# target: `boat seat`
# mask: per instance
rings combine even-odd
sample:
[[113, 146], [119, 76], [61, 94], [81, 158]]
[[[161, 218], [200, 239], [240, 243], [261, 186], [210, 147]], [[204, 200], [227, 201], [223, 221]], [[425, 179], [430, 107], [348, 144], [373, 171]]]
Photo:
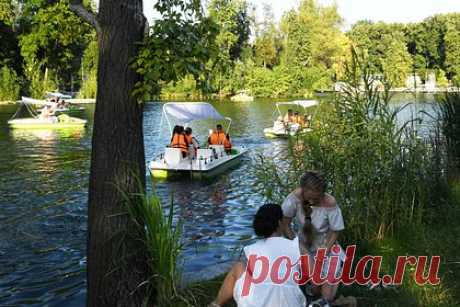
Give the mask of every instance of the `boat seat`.
[[165, 163], [169, 165], [178, 165], [184, 159], [182, 155], [181, 149], [177, 148], [166, 148], [165, 151], [164, 160], [165, 158]]
[[218, 157], [221, 157], [225, 152], [225, 150], [224, 145], [209, 145], [210, 150], [211, 149], [214, 149]]
[[210, 160], [214, 155], [214, 153], [212, 149], [198, 149], [197, 152], [197, 159], [206, 159]]

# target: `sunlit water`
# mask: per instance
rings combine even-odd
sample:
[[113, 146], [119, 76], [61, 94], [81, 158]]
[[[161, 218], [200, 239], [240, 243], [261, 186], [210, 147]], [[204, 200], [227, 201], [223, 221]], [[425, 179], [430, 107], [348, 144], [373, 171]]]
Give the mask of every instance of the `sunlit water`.
[[[87, 219], [87, 194], [92, 123], [94, 106], [88, 105], [84, 117], [89, 120], [90, 126], [84, 130], [71, 132], [47, 131], [10, 131], [6, 122], [16, 110], [16, 106], [0, 106], [0, 305], [69, 306], [83, 306], [85, 301], [85, 259]], [[255, 179], [250, 170], [251, 156], [258, 151], [269, 153], [283, 146], [283, 141], [271, 141], [264, 138], [262, 129], [272, 124], [274, 107], [273, 101], [263, 100], [250, 103], [215, 102], [214, 106], [224, 115], [233, 118], [231, 133], [234, 143], [250, 148], [251, 152], [237, 168], [210, 181], [186, 181], [157, 183], [157, 192], [166, 204], [174, 194], [175, 216], [184, 224], [183, 241], [185, 245], [182, 262], [185, 279], [205, 279], [222, 272], [228, 267], [228, 263], [238, 255], [242, 246], [254, 238], [251, 225], [254, 212], [263, 202], [263, 198], [255, 192], [254, 183]], [[161, 111], [161, 103], [148, 103], [145, 109], [144, 125], [147, 162], [160, 153], [168, 138], [166, 129], [159, 138]], [[419, 98], [419, 103], [406, 108], [401, 114], [401, 120], [409, 119], [420, 110], [432, 111], [433, 96]], [[415, 101], [414, 97], [408, 95], [396, 97], [399, 104]], [[205, 129], [197, 129], [204, 133]]]

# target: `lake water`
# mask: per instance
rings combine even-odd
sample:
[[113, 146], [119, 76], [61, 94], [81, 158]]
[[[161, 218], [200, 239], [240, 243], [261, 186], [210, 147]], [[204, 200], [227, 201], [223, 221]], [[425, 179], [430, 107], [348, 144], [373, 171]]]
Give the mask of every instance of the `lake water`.
[[[68, 132], [50, 131], [13, 131], [8, 129], [7, 120], [16, 112], [16, 106], [0, 106], [0, 306], [83, 306], [85, 302], [85, 259], [87, 216], [87, 193], [91, 144], [91, 134], [94, 105], [88, 105], [84, 115], [89, 121], [88, 128], [81, 131]], [[239, 167], [210, 181], [161, 182], [157, 184], [157, 192], [166, 203], [173, 193], [175, 202], [175, 215], [184, 225], [184, 250], [182, 262], [186, 280], [208, 278], [224, 271], [231, 260], [238, 256], [241, 247], [253, 238], [251, 224], [256, 208], [263, 203], [263, 198], [254, 191], [254, 178], [250, 171], [251, 154], [259, 150], [268, 153], [283, 146], [283, 141], [264, 139], [263, 129], [272, 125], [274, 108], [273, 100], [258, 100], [252, 103], [214, 102], [214, 106], [221, 114], [233, 118], [231, 133], [234, 143], [250, 148], [252, 153], [245, 158]], [[160, 138], [161, 103], [148, 103], [145, 109], [144, 126], [146, 154], [147, 161], [160, 153], [168, 138], [166, 129]], [[432, 111], [433, 96], [420, 96], [417, 103], [404, 110], [400, 116], [401, 120], [407, 119], [420, 110]], [[412, 95], [398, 95], [395, 100], [399, 104], [416, 101]], [[206, 129], [197, 129], [203, 133]]]

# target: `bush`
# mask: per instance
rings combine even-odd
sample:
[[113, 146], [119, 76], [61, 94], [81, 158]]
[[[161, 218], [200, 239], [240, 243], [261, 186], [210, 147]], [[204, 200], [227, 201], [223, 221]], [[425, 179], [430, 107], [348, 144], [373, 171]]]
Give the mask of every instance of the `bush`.
[[0, 70], [0, 101], [15, 101], [19, 98], [20, 88], [20, 82], [18, 77], [15, 71], [11, 69], [4, 65]]
[[91, 71], [87, 77], [83, 82], [78, 96], [80, 98], [96, 98], [97, 90], [97, 70], [95, 69]]

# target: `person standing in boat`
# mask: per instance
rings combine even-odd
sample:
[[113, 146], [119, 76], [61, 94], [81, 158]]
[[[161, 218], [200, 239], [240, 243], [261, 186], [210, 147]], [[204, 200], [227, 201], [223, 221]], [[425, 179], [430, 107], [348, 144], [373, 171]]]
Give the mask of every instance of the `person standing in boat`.
[[[339, 256], [339, 263], [335, 272], [336, 276], [340, 273], [342, 267], [345, 260], [345, 254], [340, 245], [338, 249], [332, 247], [339, 244], [337, 242], [340, 232], [344, 230], [344, 222], [341, 210], [334, 197], [326, 192], [327, 184], [323, 177], [316, 172], [308, 171], [300, 178], [299, 187], [289, 194], [282, 205], [283, 215], [283, 219], [282, 226], [284, 235], [289, 239], [294, 239], [299, 242], [300, 253], [303, 255], [309, 255], [312, 263], [318, 249], [321, 248], [326, 248], [326, 255], [330, 256], [334, 255]], [[319, 300], [314, 302], [321, 306], [330, 306], [334, 299], [339, 286], [326, 284], [319, 286], [313, 286], [311, 293], [307, 293], [322, 296]], [[321, 274], [324, 279], [327, 276], [330, 258], [327, 258], [323, 266]], [[297, 238], [291, 227], [294, 218], [297, 223], [298, 229]]]
[[196, 138], [192, 135], [192, 128], [188, 127], [185, 130], [185, 137], [189, 147], [189, 153], [190, 157], [195, 157], [196, 155], [197, 149], [199, 149], [199, 143]]
[[208, 139], [208, 144], [211, 145], [223, 145], [225, 150], [227, 154], [230, 154], [232, 149], [232, 145], [231, 143], [230, 136], [223, 131], [223, 128], [221, 124], [216, 125], [216, 130], [213, 130]]
[[184, 130], [184, 127], [177, 125], [176, 125], [173, 130], [172, 139], [171, 137], [170, 146], [172, 148], [176, 148], [180, 149], [184, 158], [187, 157], [188, 153], [189, 144], [187, 141]]

